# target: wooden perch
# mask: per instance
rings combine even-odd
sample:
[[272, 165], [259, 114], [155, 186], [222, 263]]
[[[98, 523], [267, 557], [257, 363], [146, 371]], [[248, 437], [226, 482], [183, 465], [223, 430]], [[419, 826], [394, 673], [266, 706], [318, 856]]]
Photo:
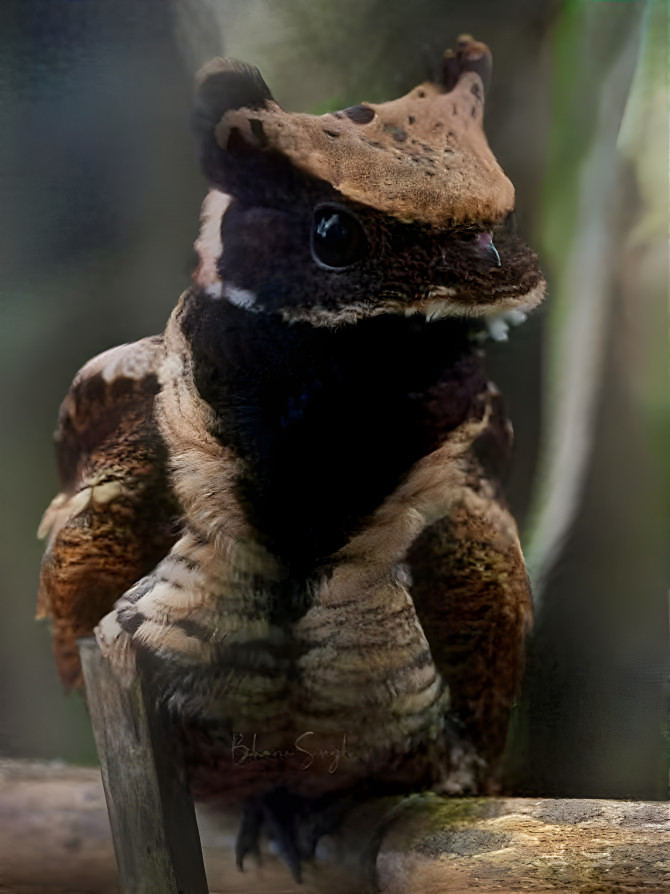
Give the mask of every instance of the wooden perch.
[[121, 684], [108, 663], [103, 658], [93, 637], [79, 640], [79, 649], [86, 686], [86, 695], [100, 762], [122, 894], [207, 894], [207, 885], [193, 803], [189, 790], [184, 766], [177, 748], [178, 737], [171, 731], [166, 715], [154, 708], [156, 700], [149, 695], [145, 697], [143, 682], [148, 676], [139, 672], [132, 676], [127, 686]]
[[[517, 891], [616, 894], [631, 892], [667, 892], [670, 888], [670, 804], [663, 802], [640, 802], [503, 798], [446, 800], [431, 795], [408, 798], [378, 799], [355, 809], [336, 836], [325, 840], [314, 865], [307, 868], [305, 885], [295, 886], [286, 868], [269, 853], [258, 868], [251, 863], [243, 874], [235, 868], [232, 846], [238, 817], [199, 811], [198, 818], [210, 891], [219, 894], [361, 894], [377, 890], [387, 894], [459, 894], [473, 891], [483, 894]], [[99, 770], [9, 761], [0, 764], [0, 894], [110, 894], [117, 891], [114, 853]]]

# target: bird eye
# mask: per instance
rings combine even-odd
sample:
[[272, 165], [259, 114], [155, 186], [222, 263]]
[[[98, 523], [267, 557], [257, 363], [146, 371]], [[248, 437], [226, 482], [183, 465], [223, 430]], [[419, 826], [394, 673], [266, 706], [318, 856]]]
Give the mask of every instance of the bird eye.
[[342, 269], [350, 266], [359, 260], [367, 253], [368, 245], [363, 227], [355, 216], [341, 207], [330, 205], [320, 205], [314, 213], [311, 236], [311, 249], [314, 260], [322, 266], [333, 269]]

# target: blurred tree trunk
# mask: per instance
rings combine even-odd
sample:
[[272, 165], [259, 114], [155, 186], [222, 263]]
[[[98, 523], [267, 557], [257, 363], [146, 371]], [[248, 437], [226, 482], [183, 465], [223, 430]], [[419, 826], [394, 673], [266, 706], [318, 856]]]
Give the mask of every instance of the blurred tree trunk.
[[529, 566], [541, 601], [531, 652], [524, 704], [509, 752], [517, 786], [550, 795], [666, 798], [667, 774], [662, 745], [668, 657], [667, 573], [667, 451], [668, 412], [665, 373], [667, 326], [667, 188], [667, 124], [665, 74], [667, 6], [653, 0], [647, 4], [575, 3], [565, 8], [556, 37], [554, 114], [550, 169], [545, 198], [543, 254], [552, 285], [547, 350], [544, 446], [528, 546]]

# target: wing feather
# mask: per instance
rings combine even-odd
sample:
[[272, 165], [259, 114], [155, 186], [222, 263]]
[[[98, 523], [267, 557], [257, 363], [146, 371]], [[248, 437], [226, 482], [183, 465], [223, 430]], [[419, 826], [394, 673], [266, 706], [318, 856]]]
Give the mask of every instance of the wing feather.
[[477, 744], [477, 751], [487, 762], [496, 760], [503, 750], [511, 708], [520, 683], [524, 660], [525, 639], [531, 625], [532, 607], [530, 588], [515, 522], [504, 501], [497, 476], [511, 444], [511, 429], [503, 414], [500, 399], [494, 395], [488, 425], [472, 446], [466, 483], [448, 515], [424, 530], [407, 555], [413, 581], [411, 593], [418, 616], [427, 635], [435, 664], [449, 686], [452, 709], [460, 721], [469, 740]]
[[82, 685], [75, 639], [89, 634], [123, 592], [157, 563], [169, 550], [177, 535], [178, 506], [167, 477], [167, 453], [154, 416], [154, 400], [160, 388], [158, 373], [165, 353], [161, 337], [153, 337], [112, 349], [92, 359], [79, 371], [62, 405], [56, 435], [56, 454], [61, 490], [45, 512], [37, 535], [49, 538], [42, 564], [36, 617], [51, 617], [53, 624], [54, 648], [59, 674], [66, 687]]

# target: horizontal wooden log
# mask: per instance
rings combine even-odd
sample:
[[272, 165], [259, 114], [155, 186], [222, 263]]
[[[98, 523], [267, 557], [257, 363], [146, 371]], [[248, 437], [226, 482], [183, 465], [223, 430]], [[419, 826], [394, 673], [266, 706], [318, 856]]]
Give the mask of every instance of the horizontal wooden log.
[[[670, 888], [670, 805], [666, 802], [500, 798], [478, 799], [444, 799], [428, 795], [405, 798], [376, 799], [353, 810], [337, 835], [324, 840], [302, 886], [295, 886], [287, 869], [268, 851], [259, 868], [251, 861], [243, 874], [236, 870], [232, 848], [238, 817], [199, 810], [198, 819], [211, 894], [362, 894], [376, 890], [387, 894], [439, 894], [522, 892], [580, 892], [584, 894], [626, 894], [630, 892], [667, 892]], [[0, 763], [0, 894], [115, 894], [117, 877], [110, 830], [100, 774], [97, 769], [6, 761]]]

